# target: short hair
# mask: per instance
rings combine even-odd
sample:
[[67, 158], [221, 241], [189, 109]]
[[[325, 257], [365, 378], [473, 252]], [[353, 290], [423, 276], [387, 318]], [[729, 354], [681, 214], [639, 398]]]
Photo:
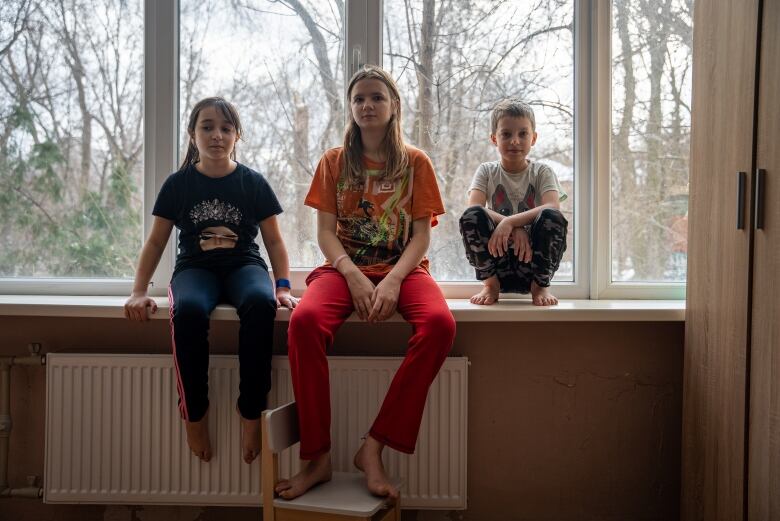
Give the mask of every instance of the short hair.
[[534, 111], [529, 104], [515, 98], [508, 98], [500, 101], [494, 106], [491, 115], [491, 134], [495, 134], [497, 130], [499, 121], [503, 117], [524, 117], [530, 120], [534, 132], [536, 127]]

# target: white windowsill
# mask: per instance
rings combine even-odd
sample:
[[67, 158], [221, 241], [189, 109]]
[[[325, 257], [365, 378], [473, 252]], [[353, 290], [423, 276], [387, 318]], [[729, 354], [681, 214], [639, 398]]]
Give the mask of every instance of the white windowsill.
[[[471, 304], [466, 299], [448, 299], [447, 302], [457, 322], [485, 322], [600, 321], [610, 322], [629, 321], [672, 322], [685, 320], [685, 301], [679, 300], [562, 300], [559, 305], [545, 308], [533, 306], [530, 300], [520, 299], [505, 299], [492, 306], [479, 306]], [[112, 296], [56, 296], [34, 295], [0, 295], [0, 316], [35, 316], [101, 318], [123, 318], [123, 307], [126, 297]], [[211, 316], [216, 320], [238, 320], [234, 308], [227, 305], [219, 305]], [[168, 299], [164, 297], [156, 297], [159, 311], [151, 317], [155, 319], [169, 319]], [[289, 321], [290, 312], [285, 309], [280, 309], [277, 315], [277, 321]], [[398, 322], [404, 320], [396, 313], [389, 321]], [[359, 322], [358, 317], [353, 314], [348, 321]]]

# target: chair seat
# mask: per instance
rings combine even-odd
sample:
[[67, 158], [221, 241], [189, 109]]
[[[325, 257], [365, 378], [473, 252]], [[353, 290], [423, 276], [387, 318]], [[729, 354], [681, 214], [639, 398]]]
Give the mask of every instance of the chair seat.
[[[316, 486], [297, 498], [290, 500], [279, 498], [274, 498], [274, 507], [278, 508], [367, 517], [371, 516], [387, 505], [385, 499], [372, 495], [367, 488], [364, 474], [354, 473], [334, 472], [331, 481]], [[390, 478], [390, 482], [398, 489], [403, 482], [401, 478]]]

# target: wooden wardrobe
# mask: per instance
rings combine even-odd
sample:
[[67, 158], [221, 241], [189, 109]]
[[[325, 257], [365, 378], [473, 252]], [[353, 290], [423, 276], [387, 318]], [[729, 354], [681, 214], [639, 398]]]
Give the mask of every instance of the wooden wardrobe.
[[684, 368], [683, 435], [681, 518], [685, 521], [751, 521], [780, 520], [780, 274], [780, 0], [695, 0], [688, 269], [688, 282]]

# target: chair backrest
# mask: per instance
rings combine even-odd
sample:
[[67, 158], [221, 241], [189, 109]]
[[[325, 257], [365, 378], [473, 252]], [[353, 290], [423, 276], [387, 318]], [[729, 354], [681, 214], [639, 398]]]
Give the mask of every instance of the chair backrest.
[[279, 453], [299, 441], [300, 439], [298, 420], [297, 407], [295, 402], [291, 402], [287, 404], [272, 410], [266, 411], [263, 416], [263, 420], [266, 424], [267, 444], [269, 449], [274, 453]]
[[[332, 487], [309, 491], [303, 498], [307, 500], [302, 506], [298, 497], [297, 508], [282, 518], [300, 520], [306, 519], [319, 520], [325, 519], [336, 520], [375, 519], [374, 514], [384, 507], [381, 521], [400, 520], [400, 503], [389, 509], [385, 508], [384, 498], [371, 497], [365, 488], [364, 478], [358, 474], [342, 474], [353, 477], [347, 479], [337, 477], [335, 472], [333, 481], [328, 483]], [[275, 487], [279, 480], [279, 454], [286, 449], [300, 440], [297, 407], [295, 401], [275, 409], [263, 411], [262, 420], [261, 485], [263, 497], [263, 521], [279, 521], [278, 509], [289, 509], [290, 505], [284, 506], [274, 505]], [[395, 486], [400, 487], [401, 481], [397, 480]], [[361, 491], [356, 495], [355, 490]]]

